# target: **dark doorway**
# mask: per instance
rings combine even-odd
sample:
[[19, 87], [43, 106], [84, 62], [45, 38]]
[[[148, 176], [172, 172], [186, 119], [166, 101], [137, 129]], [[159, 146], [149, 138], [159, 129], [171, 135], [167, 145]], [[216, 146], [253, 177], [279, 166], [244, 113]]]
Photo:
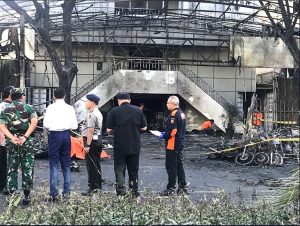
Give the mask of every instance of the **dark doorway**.
[[245, 117], [247, 117], [248, 111], [249, 106], [250, 108], [251, 103], [251, 99], [254, 93], [252, 92], [245, 92], [244, 95], [244, 99], [243, 97], [244, 101], [243, 110]]
[[139, 57], [154, 58], [161, 59], [163, 56], [163, 54], [161, 50], [156, 47], [156, 46], [152, 44], [154, 43], [150, 43], [153, 45], [143, 45], [133, 46], [129, 47], [129, 56], [132, 57]]
[[[166, 103], [169, 96], [174, 95], [178, 96], [180, 101], [180, 106], [184, 111], [186, 106], [186, 101], [177, 95], [175, 94], [137, 94], [131, 93], [131, 104], [138, 106], [142, 103], [144, 104], [143, 112], [146, 118], [149, 130], [156, 130], [163, 131], [165, 128], [165, 122], [167, 117], [169, 113], [166, 106]], [[117, 101], [114, 97], [114, 106], [117, 106]]]

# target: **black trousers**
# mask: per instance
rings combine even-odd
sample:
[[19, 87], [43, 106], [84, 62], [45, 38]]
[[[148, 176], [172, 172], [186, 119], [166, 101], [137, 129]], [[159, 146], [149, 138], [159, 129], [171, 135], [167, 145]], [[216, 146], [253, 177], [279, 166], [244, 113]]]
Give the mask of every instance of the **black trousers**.
[[100, 140], [92, 140], [92, 141], [89, 152], [85, 157], [86, 161], [88, 176], [88, 187], [91, 189], [102, 189], [102, 177], [100, 161], [100, 156], [102, 149], [102, 141]]
[[118, 153], [118, 151], [114, 151], [114, 168], [116, 180], [116, 190], [117, 194], [120, 194], [125, 192], [126, 191], [125, 184], [125, 174], [126, 168], [127, 168], [129, 179], [129, 189], [131, 189], [134, 193], [138, 191], [138, 180], [139, 160], [139, 153], [131, 155], [126, 155]]
[[7, 151], [5, 146], [0, 146], [0, 191], [2, 191], [5, 187], [6, 189], [7, 175]]
[[168, 176], [168, 180], [167, 189], [176, 189], [176, 182], [178, 177], [178, 186], [179, 188], [183, 188], [187, 185], [186, 181], [184, 167], [183, 169], [183, 164], [182, 160], [183, 160], [182, 150], [173, 150], [175, 151], [166, 150], [166, 159], [165, 164]]

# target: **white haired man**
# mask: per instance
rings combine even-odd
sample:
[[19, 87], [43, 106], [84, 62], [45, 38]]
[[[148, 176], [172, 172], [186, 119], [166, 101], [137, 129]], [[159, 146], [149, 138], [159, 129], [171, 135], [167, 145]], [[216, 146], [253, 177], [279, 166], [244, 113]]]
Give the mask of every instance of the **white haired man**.
[[176, 96], [170, 96], [166, 104], [168, 109], [170, 113], [167, 119], [165, 132], [159, 137], [165, 139], [166, 149], [166, 159], [165, 164], [168, 176], [168, 183], [166, 189], [159, 195], [168, 196], [176, 193], [176, 181], [178, 177], [178, 185], [177, 194], [188, 193], [187, 189], [187, 185], [182, 161], [183, 157], [182, 152], [184, 148], [184, 139], [186, 128], [186, 119], [185, 115], [179, 107], [179, 98]]

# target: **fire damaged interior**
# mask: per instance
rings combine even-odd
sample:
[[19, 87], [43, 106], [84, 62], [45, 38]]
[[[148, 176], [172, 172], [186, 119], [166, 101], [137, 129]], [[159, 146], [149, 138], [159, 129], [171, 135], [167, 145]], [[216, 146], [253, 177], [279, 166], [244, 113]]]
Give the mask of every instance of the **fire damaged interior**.
[[[149, 131], [150, 130], [156, 130], [163, 131], [165, 127], [165, 120], [169, 113], [168, 112], [166, 105], [167, 100], [170, 95], [164, 94], [165, 95], [155, 94], [142, 94], [130, 93], [131, 99], [131, 104], [135, 105], [139, 107], [143, 106], [142, 110], [146, 118]], [[185, 111], [187, 103], [184, 99], [180, 97], [180, 107]], [[117, 100], [114, 98], [115, 99], [111, 101], [112, 103], [113, 101], [112, 106], [117, 106]], [[107, 112], [103, 111], [102, 112], [105, 116]], [[105, 126], [105, 121], [104, 124]]]

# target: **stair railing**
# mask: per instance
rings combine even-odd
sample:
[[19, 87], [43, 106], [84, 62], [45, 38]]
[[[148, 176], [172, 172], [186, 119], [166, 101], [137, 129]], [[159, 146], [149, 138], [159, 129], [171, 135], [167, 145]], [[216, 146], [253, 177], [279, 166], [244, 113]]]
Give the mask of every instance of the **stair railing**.
[[74, 93], [71, 95], [70, 102], [71, 105], [75, 104], [76, 102], [77, 101], [84, 96], [93, 89], [100, 84], [105, 80], [111, 76], [112, 76], [114, 72], [121, 69], [122, 67], [122, 61], [117, 61], [117, 62], [112, 64], [101, 72], [101, 73], [97, 75], [92, 79], [81, 87]]
[[241, 120], [243, 120], [244, 116], [243, 112], [241, 111], [228, 100], [212, 87], [187, 66], [183, 65], [179, 65], [179, 71], [181, 72], [188, 78], [193, 82], [207, 94], [218, 103], [223, 107], [231, 114], [238, 117]]

